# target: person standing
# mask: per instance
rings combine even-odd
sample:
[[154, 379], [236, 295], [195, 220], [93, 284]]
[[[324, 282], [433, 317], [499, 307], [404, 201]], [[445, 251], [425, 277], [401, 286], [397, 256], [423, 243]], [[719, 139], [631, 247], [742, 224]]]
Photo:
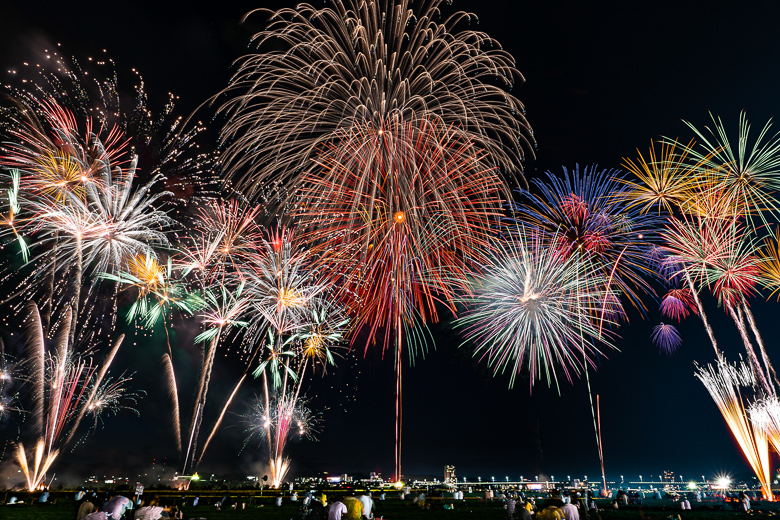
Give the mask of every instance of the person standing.
[[750, 500], [746, 494], [744, 492], [740, 491], [739, 496], [741, 506], [743, 511], [747, 512], [749, 511], [751, 507]]
[[514, 518], [516, 509], [516, 501], [511, 495], [507, 500], [506, 509], [507, 515], [510, 519]]

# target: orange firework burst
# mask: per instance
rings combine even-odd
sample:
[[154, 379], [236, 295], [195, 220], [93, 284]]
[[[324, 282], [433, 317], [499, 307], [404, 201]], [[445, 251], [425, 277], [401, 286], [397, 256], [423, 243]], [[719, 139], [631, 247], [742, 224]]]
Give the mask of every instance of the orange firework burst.
[[680, 150], [676, 141], [661, 143], [660, 152], [657, 152], [652, 143], [649, 150], [648, 162], [637, 148], [638, 157], [636, 161], [624, 157], [624, 166], [638, 178], [639, 182], [623, 181], [628, 188], [623, 196], [630, 202], [629, 207], [640, 206], [643, 213], [656, 208], [659, 213], [663, 209], [672, 214], [673, 206], [678, 206], [683, 202], [689, 199], [692, 193], [697, 187], [699, 180], [699, 176], [696, 170], [686, 165], [687, 153], [686, 149], [693, 145], [693, 141]]
[[[117, 126], [107, 129], [101, 125], [95, 126], [91, 118], [85, 119], [82, 131], [73, 113], [53, 100], [31, 100], [36, 104], [24, 112], [30, 120], [21, 123], [9, 132], [16, 142], [8, 146], [9, 153], [0, 159], [0, 164], [23, 171], [22, 187], [35, 195], [41, 195], [62, 202], [71, 197], [85, 198], [87, 185], [96, 181], [94, 174], [108, 165], [117, 166], [129, 162], [130, 158], [126, 152], [128, 141]], [[39, 119], [31, 114], [40, 114]]]

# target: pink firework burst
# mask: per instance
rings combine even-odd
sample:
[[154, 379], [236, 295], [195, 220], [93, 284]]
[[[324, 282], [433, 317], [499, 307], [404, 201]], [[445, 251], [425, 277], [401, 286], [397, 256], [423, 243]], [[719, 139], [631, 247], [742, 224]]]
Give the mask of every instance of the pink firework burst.
[[699, 314], [690, 289], [685, 288], [679, 289], [671, 289], [662, 299], [660, 309], [663, 315], [669, 318], [681, 321], [692, 314]]

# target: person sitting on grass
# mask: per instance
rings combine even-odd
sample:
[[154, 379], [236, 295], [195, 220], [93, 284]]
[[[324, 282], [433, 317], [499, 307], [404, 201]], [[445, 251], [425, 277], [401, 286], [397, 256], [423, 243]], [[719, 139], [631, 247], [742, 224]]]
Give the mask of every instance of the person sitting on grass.
[[537, 512], [536, 519], [539, 520], [565, 520], [565, 516], [560, 508], [563, 502], [558, 499], [549, 499], [546, 504], [545, 508]]
[[96, 511], [96, 507], [92, 500], [88, 497], [85, 497], [81, 503], [78, 510], [77, 516], [77, 520], [81, 520], [89, 514]]
[[347, 520], [360, 520], [363, 515], [363, 505], [361, 501], [354, 497], [347, 497], [343, 499], [343, 502], [346, 506], [348, 511], [346, 517]]
[[157, 499], [152, 499], [149, 505], [140, 508], [136, 511], [135, 515], [134, 520], [159, 520], [162, 516], [164, 508], [158, 505]]
[[101, 510], [102, 506], [99, 501], [95, 501], [95, 510], [84, 517], [83, 520], [107, 520], [111, 518], [105, 511]]
[[341, 520], [343, 515], [346, 515], [348, 512], [346, 505], [342, 502], [338, 500], [332, 502], [328, 508], [327, 520]]

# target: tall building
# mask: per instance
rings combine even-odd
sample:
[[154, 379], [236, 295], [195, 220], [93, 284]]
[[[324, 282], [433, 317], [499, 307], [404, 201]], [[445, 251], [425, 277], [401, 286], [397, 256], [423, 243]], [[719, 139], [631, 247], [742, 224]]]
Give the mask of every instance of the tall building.
[[447, 484], [452, 483], [456, 483], [455, 466], [451, 465], [446, 465], [444, 468], [444, 483]]
[[673, 483], [675, 480], [675, 475], [673, 471], [666, 470], [665, 472], [664, 470], [663, 478], [664, 482], [669, 482]]

